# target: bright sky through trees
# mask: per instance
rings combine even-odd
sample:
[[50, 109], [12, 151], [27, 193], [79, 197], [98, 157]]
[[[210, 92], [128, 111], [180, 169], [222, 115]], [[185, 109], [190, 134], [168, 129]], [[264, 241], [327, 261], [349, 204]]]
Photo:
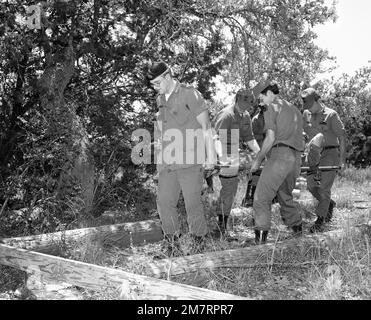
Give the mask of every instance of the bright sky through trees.
[[315, 43], [322, 48], [328, 49], [331, 56], [337, 57], [337, 68], [334, 72], [320, 76], [322, 78], [332, 76], [338, 77], [345, 73], [352, 75], [360, 68], [366, 66], [371, 59], [371, 43], [370, 39], [371, 25], [371, 0], [338, 0], [336, 6], [338, 19], [335, 23], [329, 22], [323, 25], [315, 26], [314, 31], [319, 35]]

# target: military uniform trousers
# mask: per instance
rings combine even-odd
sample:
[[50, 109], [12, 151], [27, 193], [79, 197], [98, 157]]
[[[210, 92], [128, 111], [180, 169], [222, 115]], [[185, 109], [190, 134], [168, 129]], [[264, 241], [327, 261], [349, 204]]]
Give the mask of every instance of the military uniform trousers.
[[238, 176], [229, 177], [225, 177], [219, 176], [220, 181], [221, 183], [221, 187], [219, 201], [218, 214], [225, 216], [229, 216], [232, 208], [237, 191], [238, 187], [238, 183], [239, 179]]
[[[317, 216], [325, 218], [328, 212], [330, 202], [331, 198], [331, 189], [335, 179], [337, 172], [334, 170], [330, 171], [319, 171], [318, 174], [307, 174], [307, 186], [308, 190], [318, 202], [315, 212]], [[340, 161], [339, 151], [337, 148], [325, 149], [321, 149], [320, 151], [314, 146], [309, 149], [308, 154], [308, 158], [319, 158], [318, 153], [320, 152], [319, 166], [338, 166]], [[313, 156], [312, 153], [316, 153]]]
[[[251, 185], [255, 187], [257, 186], [260, 176], [260, 172], [256, 172], [252, 174], [251, 179]], [[257, 142], [261, 150], [262, 145], [264, 140], [257, 140]], [[261, 164], [264, 165], [264, 163]]]
[[221, 187], [218, 201], [219, 203], [218, 210], [218, 214], [225, 216], [229, 216], [232, 208], [236, 193], [237, 193], [239, 177], [238, 178], [239, 172], [239, 157], [232, 156], [228, 156], [226, 164], [228, 164], [228, 167], [224, 167], [220, 169], [219, 175], [219, 179], [221, 183]]
[[255, 174], [253, 173], [251, 177], [251, 181], [252, 181], [251, 185], [255, 187], [257, 186], [260, 176], [260, 173], [255, 173]]
[[268, 231], [271, 226], [271, 209], [272, 201], [277, 193], [277, 198], [280, 205], [280, 212], [284, 223], [289, 227], [295, 226], [301, 224], [302, 218], [298, 211], [297, 207], [294, 202], [292, 192], [295, 186], [296, 180], [300, 174], [301, 156], [301, 152], [292, 149], [284, 146], [277, 147], [273, 146], [267, 156], [267, 159], [259, 179], [255, 193], [253, 206], [254, 210], [255, 228], [258, 230]]
[[196, 236], [202, 236], [206, 235], [208, 231], [201, 198], [201, 193], [203, 184], [204, 174], [203, 169], [201, 165], [196, 165], [191, 167], [173, 170], [165, 168], [159, 173], [157, 199], [157, 205], [164, 234], [178, 234], [180, 231], [180, 226], [177, 208], [180, 192], [182, 190], [187, 216], [187, 220], [190, 233]]

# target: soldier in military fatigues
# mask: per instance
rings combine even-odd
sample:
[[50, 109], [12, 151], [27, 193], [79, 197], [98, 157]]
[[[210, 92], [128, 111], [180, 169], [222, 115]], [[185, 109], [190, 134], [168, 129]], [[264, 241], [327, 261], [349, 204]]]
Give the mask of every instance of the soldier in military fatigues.
[[[217, 114], [215, 122], [215, 130], [219, 137], [223, 151], [220, 157], [221, 162], [227, 163], [230, 167], [221, 169], [219, 177], [222, 187], [220, 191], [220, 203], [218, 217], [218, 224], [220, 233], [224, 234], [226, 230], [228, 220], [238, 187], [239, 159], [239, 147], [240, 143], [246, 143], [250, 150], [255, 154], [260, 150], [252, 131], [250, 114], [248, 112], [252, 107], [255, 101], [255, 98], [251, 90], [240, 89], [236, 94], [234, 105], [226, 107]], [[234, 133], [238, 133], [236, 136]]]
[[325, 106], [320, 100], [320, 96], [314, 88], [309, 88], [300, 93], [303, 100], [304, 108], [303, 116], [304, 122], [304, 130], [310, 141], [307, 147], [308, 151], [308, 163], [311, 169], [307, 176], [307, 186], [312, 195], [319, 201], [315, 211], [317, 218], [314, 224], [310, 229], [310, 233], [321, 231], [325, 223], [331, 221], [333, 214], [333, 210], [336, 204], [331, 198], [331, 188], [334, 182], [336, 175], [336, 171], [332, 170], [326, 171], [319, 171], [317, 166], [336, 166], [345, 164], [345, 128], [337, 112]]
[[301, 112], [293, 105], [278, 96], [279, 92], [278, 86], [267, 81], [263, 81], [256, 86], [254, 90], [259, 96], [262, 103], [267, 106], [267, 110], [264, 114], [266, 136], [260, 151], [252, 164], [251, 171], [254, 172], [258, 170], [263, 159], [267, 158], [256, 188], [253, 205], [254, 211], [254, 218], [255, 244], [265, 243], [271, 226], [271, 205], [276, 193], [280, 206], [280, 212], [284, 223], [294, 231], [294, 234], [301, 234], [302, 230], [302, 218], [293, 200], [292, 192], [295, 186], [296, 179], [299, 176], [301, 163], [301, 155], [304, 150], [303, 127], [303, 121]]
[[201, 193], [204, 176], [204, 163], [206, 168], [212, 170], [216, 162], [216, 156], [214, 148], [208, 109], [202, 96], [197, 90], [190, 86], [181, 83], [172, 77], [171, 71], [163, 61], [151, 65], [147, 76], [155, 90], [159, 93], [156, 101], [159, 109], [157, 116], [157, 134], [159, 150], [156, 158], [158, 175], [158, 186], [157, 205], [164, 235], [164, 249], [166, 254], [170, 255], [179, 252], [180, 223], [178, 218], [177, 205], [181, 190], [184, 199], [187, 215], [189, 230], [194, 240], [194, 253], [202, 250], [204, 243], [204, 237], [208, 232], [206, 221], [201, 200]]

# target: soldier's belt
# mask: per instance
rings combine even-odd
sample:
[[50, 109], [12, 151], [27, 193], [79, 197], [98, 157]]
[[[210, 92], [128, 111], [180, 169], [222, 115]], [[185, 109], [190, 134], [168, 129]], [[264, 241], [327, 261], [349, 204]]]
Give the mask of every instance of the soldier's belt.
[[326, 146], [322, 148], [324, 149], [322, 150], [334, 149], [338, 149], [341, 147], [339, 146]]
[[238, 177], [238, 175], [227, 176], [219, 174], [219, 177], [225, 179], [230, 179]]

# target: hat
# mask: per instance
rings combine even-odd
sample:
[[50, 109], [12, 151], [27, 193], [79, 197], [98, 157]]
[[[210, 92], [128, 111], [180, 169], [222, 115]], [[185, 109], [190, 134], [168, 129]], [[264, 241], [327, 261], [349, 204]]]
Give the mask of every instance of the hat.
[[148, 73], [147, 76], [149, 80], [152, 80], [163, 74], [167, 71], [169, 70], [169, 69], [166, 63], [162, 61], [160, 61], [151, 64], [148, 69]]
[[254, 94], [252, 90], [250, 89], [246, 90], [248, 89], [244, 89], [242, 88], [238, 90], [236, 94], [236, 96], [243, 96], [250, 97], [254, 97]]
[[313, 88], [307, 88], [301, 92], [301, 97], [304, 98], [309, 98], [315, 100], [317, 100], [322, 97], [318, 94], [318, 92]]
[[254, 93], [255, 97], [258, 97], [260, 93], [264, 91], [265, 89], [271, 85], [271, 81], [267, 79], [264, 80], [260, 82], [252, 89]]

